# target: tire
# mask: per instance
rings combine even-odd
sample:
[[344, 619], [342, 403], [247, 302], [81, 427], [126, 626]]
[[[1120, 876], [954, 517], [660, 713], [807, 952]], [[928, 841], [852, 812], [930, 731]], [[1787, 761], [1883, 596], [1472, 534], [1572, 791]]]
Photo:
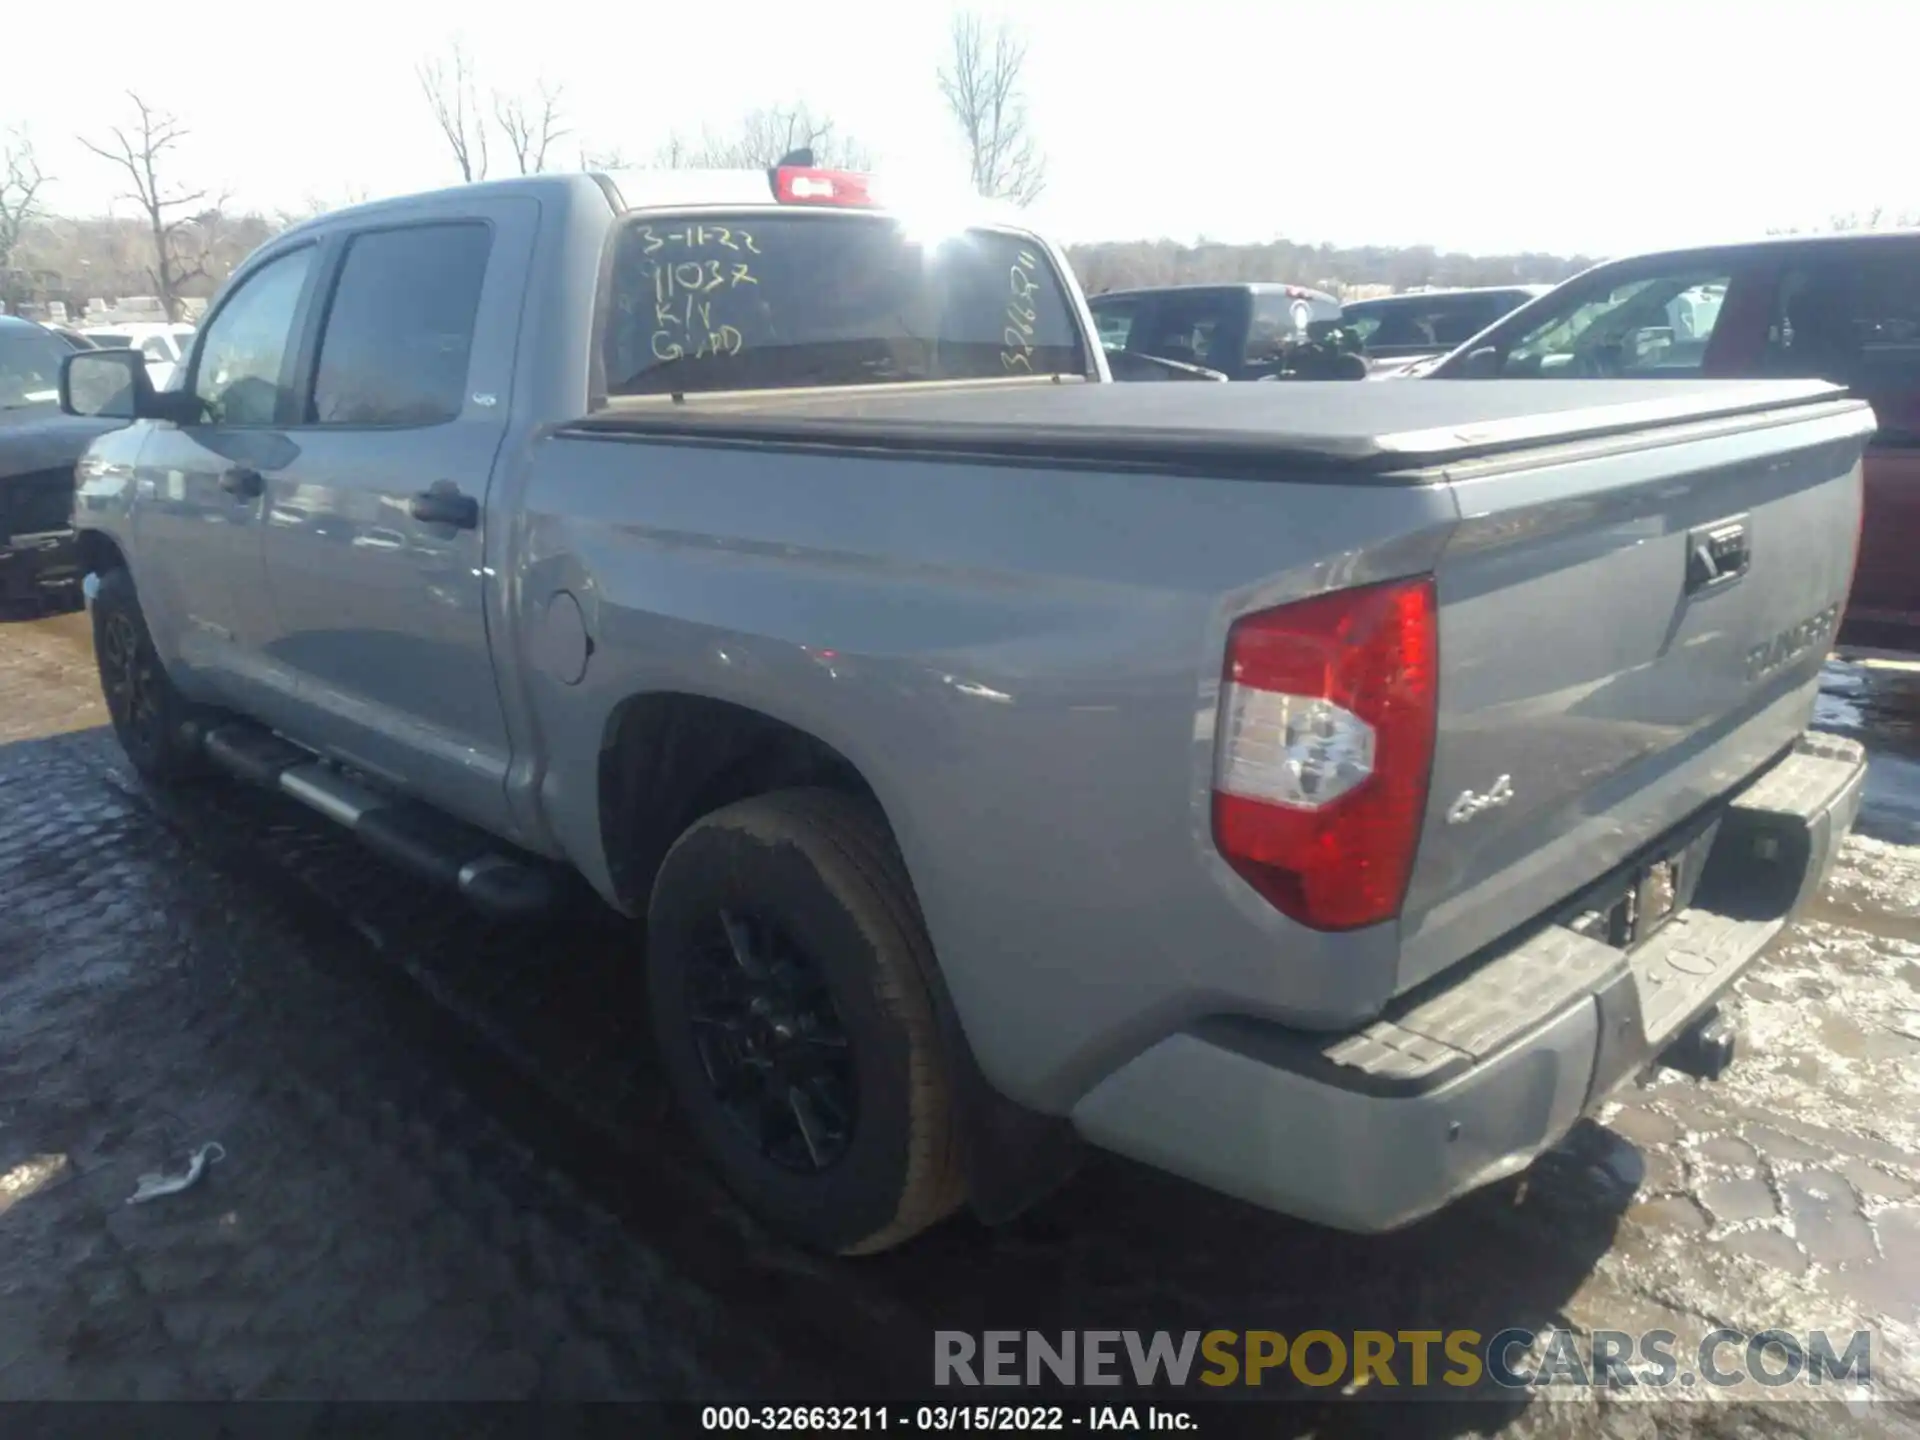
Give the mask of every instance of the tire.
[[[928, 982], [935, 961], [902, 863], [883, 822], [868, 806], [836, 792], [797, 788], [740, 801], [701, 819], [680, 837], [662, 863], [649, 905], [649, 992], [658, 1052], [680, 1108], [729, 1189], [767, 1228], [809, 1249], [852, 1256], [890, 1249], [950, 1215], [966, 1199], [950, 1081]], [[778, 1000], [757, 1019], [739, 995], [772, 991], [784, 997], [808, 990], [805, 1001]], [[803, 1088], [786, 1117], [767, 1096]], [[757, 1047], [764, 1063], [728, 1065]], [[836, 1023], [845, 1049], [831, 1042]]]
[[175, 786], [203, 777], [209, 769], [194, 737], [192, 723], [202, 713], [183, 699], [168, 677], [154, 647], [129, 573], [121, 567], [103, 573], [91, 608], [96, 658], [103, 694], [118, 741], [140, 775], [156, 785]]

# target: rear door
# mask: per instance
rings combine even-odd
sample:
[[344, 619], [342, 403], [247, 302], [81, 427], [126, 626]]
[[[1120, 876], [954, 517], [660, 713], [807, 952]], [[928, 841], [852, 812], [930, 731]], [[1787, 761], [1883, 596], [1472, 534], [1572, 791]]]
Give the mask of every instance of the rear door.
[[1875, 243], [1856, 267], [1850, 318], [1857, 350], [1851, 357], [1847, 381], [1873, 404], [1880, 427], [1866, 459], [1866, 518], [1848, 619], [1864, 643], [1886, 643], [1920, 650], [1920, 240], [1905, 238], [1883, 245]]
[[318, 316], [307, 338], [296, 452], [269, 474], [265, 552], [274, 621], [273, 655], [300, 680], [302, 707], [292, 736], [485, 827], [511, 830], [503, 783], [511, 749], [488, 644], [483, 602], [489, 583], [483, 545], [488, 485], [510, 406], [513, 361], [539, 202], [516, 197], [443, 201], [401, 222], [347, 232], [330, 242]]
[[1880, 426], [1866, 458], [1864, 516], [1857, 569], [1847, 612], [1848, 639], [1860, 644], [1920, 648], [1920, 486], [1920, 241], [1904, 236], [1874, 236], [1807, 246], [1784, 252], [1774, 271], [1764, 334], [1752, 344], [1725, 348], [1717, 358], [1717, 370], [1730, 375], [1816, 377], [1847, 386], [1872, 404]]

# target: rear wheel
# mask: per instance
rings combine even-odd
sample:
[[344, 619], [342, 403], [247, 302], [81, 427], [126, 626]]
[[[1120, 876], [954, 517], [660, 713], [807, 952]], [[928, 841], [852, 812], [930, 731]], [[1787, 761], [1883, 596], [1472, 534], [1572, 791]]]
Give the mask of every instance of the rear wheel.
[[826, 790], [789, 790], [738, 802], [695, 823], [670, 850], [656, 881], [649, 911], [649, 979], [654, 1027], [663, 1065], [689, 1123], [730, 1188], [770, 1229], [811, 1248], [842, 1254], [870, 1253], [895, 1246], [951, 1213], [964, 1199], [949, 1081], [926, 977], [933, 957], [901, 863], [880, 817], [854, 799]]
[[97, 663], [103, 694], [114, 730], [124, 751], [143, 777], [158, 784], [178, 784], [204, 775], [207, 768], [191, 729], [198, 712], [175, 689], [156, 653], [128, 571], [117, 568], [102, 574], [91, 609]]

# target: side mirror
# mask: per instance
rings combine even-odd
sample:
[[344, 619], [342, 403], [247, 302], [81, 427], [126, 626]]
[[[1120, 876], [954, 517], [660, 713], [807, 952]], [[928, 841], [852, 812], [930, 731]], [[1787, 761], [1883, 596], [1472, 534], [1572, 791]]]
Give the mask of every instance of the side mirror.
[[151, 397], [154, 392], [141, 352], [127, 348], [76, 351], [62, 358], [59, 380], [59, 399], [62, 410], [69, 415], [132, 420], [139, 417], [142, 396]]
[[59, 399], [62, 410], [69, 415], [127, 420], [166, 419], [188, 424], [192, 418], [187, 412], [195, 407], [190, 398], [171, 392], [162, 394], [153, 387], [145, 356], [135, 348], [79, 350], [63, 357], [59, 379]]

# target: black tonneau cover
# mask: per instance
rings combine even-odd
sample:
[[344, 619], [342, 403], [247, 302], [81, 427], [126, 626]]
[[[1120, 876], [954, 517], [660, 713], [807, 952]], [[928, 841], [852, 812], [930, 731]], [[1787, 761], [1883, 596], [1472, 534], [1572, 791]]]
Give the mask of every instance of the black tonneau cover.
[[1293, 459], [1322, 469], [1402, 472], [1510, 451], [1747, 417], [1843, 402], [1844, 391], [1820, 381], [1476, 380], [1205, 385], [1129, 385], [1025, 379], [951, 384], [900, 385], [622, 399], [562, 429], [577, 434], [757, 445], [872, 449], [1034, 461], [1240, 469]]

